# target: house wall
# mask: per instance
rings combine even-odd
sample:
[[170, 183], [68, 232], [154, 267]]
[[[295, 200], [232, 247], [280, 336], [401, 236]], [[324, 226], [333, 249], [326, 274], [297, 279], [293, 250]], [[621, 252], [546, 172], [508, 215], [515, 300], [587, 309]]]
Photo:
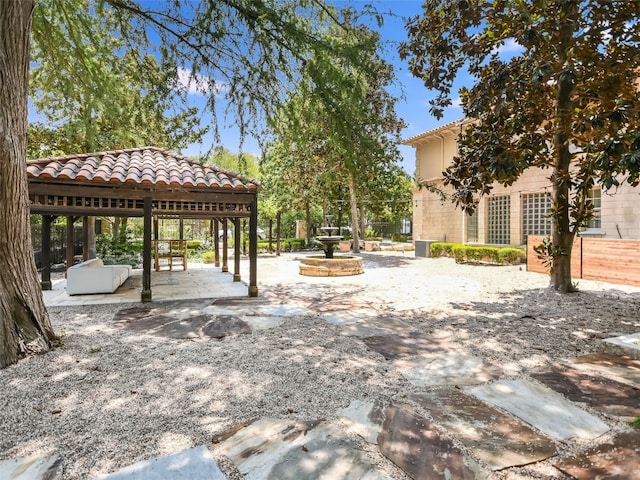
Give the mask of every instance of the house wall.
[[626, 184], [619, 187], [613, 195], [603, 191], [601, 197], [602, 205], [601, 209], [602, 225], [602, 236], [607, 238], [618, 239], [616, 238], [629, 239], [640, 239], [640, 188], [634, 188]]
[[[414, 206], [413, 215], [414, 239], [443, 241], [461, 243], [468, 243], [467, 229], [468, 217], [450, 201], [442, 200], [438, 194], [430, 192], [425, 188], [416, 188], [413, 193]], [[477, 207], [478, 225], [477, 243], [489, 243], [490, 237], [489, 206], [491, 198], [507, 195], [510, 202], [508, 243], [512, 245], [523, 245], [523, 198], [526, 194], [551, 192], [550, 170], [527, 169], [519, 180], [509, 187], [494, 184], [491, 194], [483, 197]], [[601, 228], [596, 230], [586, 230], [583, 235], [612, 238], [640, 239], [640, 189], [622, 185], [613, 193], [601, 192]], [[450, 164], [457, 150], [456, 139], [459, 132], [459, 125], [439, 130], [432, 135], [421, 137], [410, 144], [416, 148], [416, 179], [442, 188], [448, 194], [452, 193], [452, 188], [443, 186], [442, 173]]]

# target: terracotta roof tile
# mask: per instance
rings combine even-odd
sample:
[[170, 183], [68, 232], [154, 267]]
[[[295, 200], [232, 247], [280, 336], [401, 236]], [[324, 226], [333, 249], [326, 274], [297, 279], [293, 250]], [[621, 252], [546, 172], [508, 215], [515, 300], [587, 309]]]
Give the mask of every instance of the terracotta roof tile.
[[237, 174], [212, 166], [203, 166], [192, 160], [156, 147], [142, 147], [130, 149], [96, 153], [72, 155], [39, 159], [27, 162], [27, 173], [29, 178], [50, 178], [69, 181], [150, 184], [172, 186], [195, 186], [205, 188], [231, 188], [241, 190], [255, 190], [259, 186], [257, 181], [243, 179]]

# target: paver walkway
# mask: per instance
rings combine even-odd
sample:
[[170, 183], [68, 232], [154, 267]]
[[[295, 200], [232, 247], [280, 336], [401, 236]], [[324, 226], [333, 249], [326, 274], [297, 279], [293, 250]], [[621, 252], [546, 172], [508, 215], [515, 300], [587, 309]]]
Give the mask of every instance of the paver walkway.
[[[640, 361], [621, 355], [597, 354], [574, 358], [548, 369], [530, 372], [530, 379], [507, 379], [501, 368], [488, 360], [457, 351], [451, 341], [426, 337], [400, 321], [388, 321], [366, 305], [316, 308], [317, 298], [303, 290], [286, 304], [268, 298], [208, 301], [187, 300], [149, 306], [120, 308], [113, 319], [116, 327], [178, 339], [217, 338], [233, 335], [249, 335], [258, 330], [273, 328], [291, 316], [314, 313], [326, 322], [338, 326], [344, 335], [355, 336], [380, 355], [380, 360], [402, 374], [408, 383], [406, 401], [384, 403], [356, 397], [348, 407], [335, 412], [335, 420], [313, 419], [304, 422], [277, 418], [260, 418], [218, 434], [212, 441], [247, 479], [307, 480], [382, 480], [390, 478], [378, 470], [361, 447], [362, 443], [376, 449], [412, 479], [487, 479], [497, 470], [534, 463], [558, 456], [553, 465], [566, 476], [580, 480], [597, 478], [640, 479], [640, 432], [632, 430], [570, 457], [557, 454], [559, 442], [570, 445], [608, 433], [607, 417], [634, 418], [640, 416]], [[198, 478], [224, 479], [205, 445], [171, 455], [147, 460], [98, 478], [102, 480]], [[54, 456], [40, 459], [16, 459], [0, 462], [0, 480], [61, 479], [64, 460]], [[591, 409], [605, 413], [604, 420], [587, 410]]]

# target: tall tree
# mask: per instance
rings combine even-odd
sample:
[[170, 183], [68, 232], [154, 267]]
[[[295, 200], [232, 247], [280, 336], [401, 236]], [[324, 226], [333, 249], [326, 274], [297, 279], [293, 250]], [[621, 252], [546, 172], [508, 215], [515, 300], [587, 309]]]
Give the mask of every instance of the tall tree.
[[175, 68], [163, 69], [154, 56], [134, 47], [125, 49], [125, 38], [116, 34], [116, 14], [88, 0], [40, 0], [34, 13], [32, 33], [33, 43], [31, 53], [32, 68], [30, 82], [30, 94], [35, 113], [46, 120], [29, 126], [29, 154], [31, 158], [50, 155], [100, 151], [148, 145], [153, 145], [170, 149], [179, 149], [199, 140], [206, 130], [198, 126], [200, 115], [197, 108], [187, 108], [183, 111], [175, 112], [176, 104], [184, 99], [184, 87], [174, 87]]
[[[375, 177], [392, 167], [399, 158], [397, 147], [400, 131], [405, 124], [395, 114], [395, 99], [387, 90], [394, 80], [393, 68], [380, 57], [379, 35], [363, 25], [359, 25], [349, 30], [330, 30], [326, 34], [330, 41], [352, 47], [365, 43], [368, 47], [359, 49], [360, 61], [355, 65], [329, 52], [317, 52], [305, 65], [302, 78], [283, 109], [271, 124], [276, 140], [284, 149], [277, 158], [290, 160], [300, 174], [293, 174], [293, 181], [299, 183], [306, 193], [313, 190], [322, 199], [337, 186], [345, 186], [348, 192], [354, 245], [354, 252], [359, 250], [359, 237], [358, 206], [367, 189], [376, 186]], [[324, 97], [325, 91], [314, 89], [320, 79], [324, 85], [333, 85], [330, 97]], [[351, 12], [345, 10], [345, 16], [354, 24], [358, 21]], [[347, 113], [348, 119], [337, 117], [333, 112]], [[357, 65], [367, 65], [365, 70]], [[290, 175], [292, 169], [285, 168]]]
[[0, 289], [0, 368], [16, 362], [20, 356], [30, 351], [48, 351], [56, 337], [50, 323], [40, 290], [38, 276], [31, 249], [27, 180], [25, 174], [28, 83], [31, 17], [34, 6], [33, 1], [0, 1], [0, 95]]
[[[489, 193], [494, 182], [510, 186], [528, 168], [551, 169], [553, 220], [551, 286], [561, 292], [573, 291], [570, 266], [572, 244], [575, 236], [594, 213], [588, 198], [588, 191], [598, 183], [606, 190], [627, 182], [636, 187], [640, 180], [640, 97], [638, 87], [640, 67], [640, 2], [624, 0], [549, 0], [529, 2], [518, 0], [485, 1], [481, 0], [426, 0], [423, 16], [410, 19], [407, 25], [409, 40], [400, 47], [401, 56], [410, 59], [411, 72], [439, 94], [431, 102], [431, 113], [441, 118], [443, 108], [451, 104], [451, 91], [458, 72], [466, 66], [474, 82], [473, 87], [461, 89], [460, 94], [465, 115], [475, 120], [459, 139], [459, 153], [445, 173], [445, 181], [455, 188], [455, 202], [467, 211], [473, 211], [480, 195]], [[518, 47], [509, 57], [501, 53], [507, 44]]]
[[[360, 48], [367, 48], [367, 37], [346, 45], [329, 41], [317, 32], [326, 30], [326, 25], [334, 24], [343, 29], [348, 29], [340, 15], [320, 0], [272, 0], [245, 2], [226, 0], [199, 2], [187, 0], [162, 3], [127, 0], [87, 0], [89, 16], [109, 15], [116, 34], [123, 39], [122, 50], [126, 52], [148, 52], [157, 58], [162, 72], [172, 72], [165, 80], [175, 86], [184, 85], [182, 73], [190, 71], [190, 84], [207, 95], [209, 108], [215, 114], [218, 97], [225, 96], [229, 113], [244, 135], [250, 129], [259, 130], [260, 119], [275, 112], [283, 99], [289, 83], [295, 80], [301, 64], [316, 53], [329, 50], [337, 58], [350, 59], [350, 63], [364, 72], [368, 66], [361, 64]], [[0, 248], [5, 249], [0, 256], [1, 305], [0, 367], [8, 366], [27, 351], [28, 344], [44, 349], [49, 348], [54, 337], [44, 308], [30, 245], [27, 184], [24, 172], [26, 158], [26, 113], [28, 93], [29, 39], [34, 5], [31, 0], [19, 1], [0, 1], [0, 194], [2, 214], [0, 218]], [[333, 104], [331, 112], [337, 121], [348, 122], [347, 105]], [[333, 84], [327, 84], [319, 74], [316, 88], [328, 102]], [[66, 62], [71, 76], [75, 73], [74, 67], [84, 63], [91, 65], [91, 59], [85, 56], [76, 62]], [[102, 65], [83, 70], [88, 75], [102, 75]], [[65, 0], [56, 0], [56, 4], [64, 4]], [[69, 25], [69, 35], [75, 34]], [[214, 132], [218, 124], [216, 116]]]

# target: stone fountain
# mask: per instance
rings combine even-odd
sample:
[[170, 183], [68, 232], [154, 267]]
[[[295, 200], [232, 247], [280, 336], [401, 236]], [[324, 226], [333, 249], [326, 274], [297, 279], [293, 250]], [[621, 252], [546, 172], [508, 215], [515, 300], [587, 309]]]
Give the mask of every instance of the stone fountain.
[[339, 229], [331, 225], [332, 214], [326, 214], [327, 225], [320, 228], [325, 234], [315, 238], [326, 247], [323, 255], [317, 255], [304, 257], [300, 261], [300, 275], [321, 277], [328, 276], [342, 276], [355, 275], [363, 273], [362, 257], [347, 255], [334, 255], [334, 247], [342, 240], [343, 236], [332, 234]]

